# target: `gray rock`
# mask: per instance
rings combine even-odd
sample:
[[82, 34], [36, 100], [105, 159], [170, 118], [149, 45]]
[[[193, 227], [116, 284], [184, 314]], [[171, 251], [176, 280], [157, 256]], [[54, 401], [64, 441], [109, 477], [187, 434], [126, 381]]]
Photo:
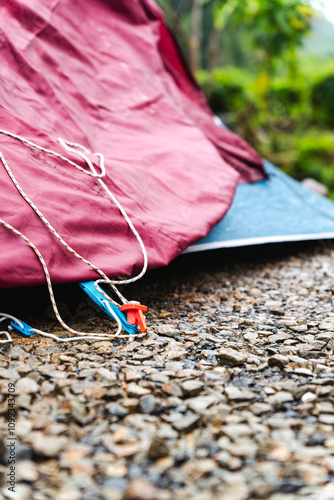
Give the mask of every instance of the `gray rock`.
[[67, 443], [67, 439], [65, 437], [55, 436], [57, 437], [51, 436], [47, 436], [40, 432], [35, 432], [37, 433], [32, 434], [31, 441], [32, 447], [35, 454], [39, 456], [52, 458], [53, 457], [58, 457], [60, 453], [64, 448]]
[[272, 343], [282, 342], [288, 339], [292, 339], [292, 335], [285, 332], [281, 332], [271, 335], [268, 336], [268, 341]]
[[294, 399], [291, 393], [286, 391], [280, 391], [268, 397], [267, 400], [270, 403], [282, 404], [293, 401]]
[[258, 398], [258, 395], [250, 391], [241, 389], [237, 387], [232, 386], [228, 386], [225, 390], [227, 396], [229, 401], [251, 401]]
[[15, 393], [18, 395], [25, 394], [31, 394], [36, 393], [39, 389], [39, 387], [35, 380], [31, 378], [27, 377], [23, 377], [17, 381], [15, 389]]
[[268, 365], [272, 367], [277, 367], [281, 369], [285, 369], [283, 368], [288, 364], [289, 360], [289, 358], [280, 354], [276, 354], [274, 355], [269, 357], [268, 360]]
[[137, 478], [131, 481], [123, 495], [122, 500], [157, 500], [158, 494], [156, 487], [152, 484], [142, 479]]
[[200, 416], [195, 414], [191, 414], [193, 415], [187, 415], [183, 416], [174, 422], [172, 424], [175, 429], [180, 432], [187, 432], [191, 430], [196, 426], [200, 419]]
[[167, 456], [169, 454], [169, 450], [168, 447], [164, 441], [160, 438], [156, 436], [152, 439], [152, 440], [148, 450], [148, 457], [155, 460], [156, 459]]
[[248, 355], [231, 348], [221, 348], [218, 352], [218, 356], [222, 363], [227, 365], [236, 366], [244, 364], [246, 362]]
[[111, 402], [106, 405], [106, 409], [107, 409], [109, 414], [117, 417], [122, 418], [129, 414], [129, 411], [121, 405], [115, 402]]
[[183, 392], [185, 396], [192, 397], [197, 396], [201, 391], [204, 386], [203, 382], [202, 382], [198, 380], [187, 380], [181, 384], [181, 387]]
[[153, 395], [149, 394], [140, 398], [138, 406], [138, 410], [140, 413], [151, 414], [155, 413], [157, 409], [158, 405], [158, 401], [157, 400]]
[[320, 414], [318, 418], [319, 422], [329, 425], [334, 425], [334, 413], [332, 414]]
[[189, 409], [196, 413], [200, 413], [201, 414], [205, 413], [208, 408], [218, 402], [218, 397], [214, 395], [208, 395], [206, 396], [199, 396], [194, 398], [188, 399], [186, 403]]
[[134, 383], [130, 383], [127, 387], [127, 393], [128, 397], [135, 397], [135, 398], [150, 394], [151, 391], [149, 389], [142, 387], [139, 385]]

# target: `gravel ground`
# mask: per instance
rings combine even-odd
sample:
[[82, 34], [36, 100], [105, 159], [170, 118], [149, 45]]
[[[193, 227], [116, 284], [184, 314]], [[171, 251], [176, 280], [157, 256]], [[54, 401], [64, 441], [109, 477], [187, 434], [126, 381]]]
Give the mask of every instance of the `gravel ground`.
[[[110, 342], [102, 341], [61, 345], [47, 339], [15, 337], [14, 346], [2, 346], [0, 357], [0, 431], [3, 437], [0, 443], [2, 483], [6, 482], [8, 382], [15, 383], [17, 412], [16, 425], [16, 497], [4, 485], [0, 490], [5, 499], [110, 500], [240, 500], [259, 499], [282, 500], [334, 500], [334, 301], [334, 250], [314, 248], [302, 254], [295, 252], [260, 260], [253, 258], [225, 258], [223, 254], [207, 254], [199, 259], [183, 260], [176, 265], [152, 275], [130, 292], [150, 308], [148, 316], [149, 333], [143, 340]], [[100, 328], [107, 324], [80, 292], [64, 311], [76, 327]], [[60, 332], [48, 318], [50, 311], [43, 312], [46, 322], [32, 318], [34, 325]]]

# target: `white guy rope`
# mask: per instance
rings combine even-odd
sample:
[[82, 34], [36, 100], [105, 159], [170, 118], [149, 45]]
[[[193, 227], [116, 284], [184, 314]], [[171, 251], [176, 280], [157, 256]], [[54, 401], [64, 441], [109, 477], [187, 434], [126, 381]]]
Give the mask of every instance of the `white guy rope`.
[[[119, 291], [115, 285], [133, 283], [142, 277], [146, 273], [148, 262], [147, 251], [141, 238], [123, 207], [106, 185], [102, 179], [106, 174], [104, 162], [104, 155], [100, 153], [94, 153], [99, 157], [101, 173], [99, 175], [90, 159], [85, 155], [90, 153], [89, 150], [80, 144], [72, 143], [60, 138], [58, 140], [63, 148], [81, 157], [87, 164], [91, 171], [86, 170], [67, 158], [53, 151], [38, 145], [22, 137], [7, 131], [0, 129], [0, 133], [15, 139], [29, 146], [57, 157], [73, 166], [82, 172], [96, 179], [119, 210], [139, 243], [143, 256], [143, 266], [141, 272], [136, 276], [131, 278], [120, 280], [112, 280], [107, 277], [103, 271], [79, 254], [67, 244], [23, 190], [14, 176], [3, 155], [0, 150], [0, 160], [17, 190], [23, 198], [30, 206], [50, 231], [66, 249], [78, 259], [89, 266], [103, 278], [95, 281], [95, 286], [97, 289], [98, 284], [103, 283], [110, 285], [123, 304], [127, 303], [126, 299]], [[106, 299], [104, 302], [110, 313], [114, 317], [118, 324], [118, 331], [113, 334], [78, 332], [69, 327], [62, 319], [59, 313], [54, 296], [50, 274], [46, 265], [45, 261], [37, 248], [25, 235], [13, 227], [4, 220], [0, 219], [0, 225], [2, 225], [20, 237], [33, 249], [43, 268], [53, 309], [57, 319], [64, 329], [75, 335], [80, 335], [80, 337], [60, 338], [54, 335], [35, 329], [31, 329], [31, 331], [53, 338], [59, 341], [71, 341], [91, 338], [97, 340], [118, 337], [116, 338], [141, 337], [144, 333], [120, 335], [121, 329], [121, 324], [119, 319], [112, 309], [109, 304], [111, 302], [118, 307], [119, 305], [101, 289], [98, 289]], [[0, 322], [11, 315], [0, 314]], [[20, 326], [20, 321], [13, 317], [11, 319]], [[0, 332], [6, 334], [9, 340], [10, 335], [6, 332]]]

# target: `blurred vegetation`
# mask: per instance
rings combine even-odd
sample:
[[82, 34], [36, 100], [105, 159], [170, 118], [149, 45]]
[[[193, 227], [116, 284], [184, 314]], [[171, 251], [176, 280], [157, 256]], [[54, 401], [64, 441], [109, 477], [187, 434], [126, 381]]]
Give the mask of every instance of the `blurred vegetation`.
[[265, 157], [297, 179], [312, 177], [327, 185], [334, 200], [334, 26], [314, 11], [315, 1], [305, 0], [158, 0], [166, 15], [166, 19], [189, 60], [190, 65], [205, 93], [214, 112], [219, 115], [228, 126], [246, 139]]

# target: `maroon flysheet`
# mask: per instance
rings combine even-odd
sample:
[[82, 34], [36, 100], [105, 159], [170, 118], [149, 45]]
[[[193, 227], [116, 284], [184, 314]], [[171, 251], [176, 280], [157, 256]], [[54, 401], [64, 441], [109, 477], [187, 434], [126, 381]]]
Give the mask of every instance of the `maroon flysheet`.
[[[58, 136], [105, 155], [107, 172], [105, 182], [127, 211], [147, 247], [150, 268], [166, 265], [189, 245], [205, 235], [224, 216], [230, 205], [238, 182], [253, 182], [263, 177], [262, 162], [250, 146], [231, 132], [216, 126], [203, 96], [188, 70], [156, 4], [150, 0], [0, 0], [0, 127], [77, 161], [77, 157], [64, 151], [57, 141]], [[0, 149], [23, 189], [70, 246], [109, 275], [123, 274], [130, 275], [141, 267], [142, 255], [139, 246], [118, 209], [107, 197], [97, 182], [61, 160], [0, 133]], [[98, 278], [94, 271], [76, 259], [63, 248], [20, 195], [0, 162], [0, 217], [26, 235], [38, 248], [46, 261], [54, 283], [69, 282]], [[0, 225], [0, 287], [42, 284], [45, 280], [43, 271], [34, 253], [24, 241]]]

